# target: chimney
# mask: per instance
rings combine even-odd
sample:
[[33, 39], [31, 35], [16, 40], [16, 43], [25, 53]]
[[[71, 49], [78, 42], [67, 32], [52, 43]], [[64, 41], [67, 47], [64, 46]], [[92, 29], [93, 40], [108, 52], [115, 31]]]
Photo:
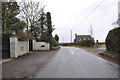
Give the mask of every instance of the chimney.
[[75, 32], [75, 37], [77, 37], [77, 34]]

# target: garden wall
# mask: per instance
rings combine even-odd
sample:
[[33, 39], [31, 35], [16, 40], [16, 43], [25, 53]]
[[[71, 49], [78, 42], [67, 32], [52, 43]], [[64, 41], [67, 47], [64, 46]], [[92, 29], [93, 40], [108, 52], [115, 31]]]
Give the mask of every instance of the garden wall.
[[33, 40], [33, 50], [50, 50], [50, 44], [46, 42], [36, 42], [36, 40]]
[[18, 41], [18, 39], [14, 37], [11, 37], [10, 40], [10, 56], [11, 58], [15, 58], [22, 55], [29, 53], [29, 41]]

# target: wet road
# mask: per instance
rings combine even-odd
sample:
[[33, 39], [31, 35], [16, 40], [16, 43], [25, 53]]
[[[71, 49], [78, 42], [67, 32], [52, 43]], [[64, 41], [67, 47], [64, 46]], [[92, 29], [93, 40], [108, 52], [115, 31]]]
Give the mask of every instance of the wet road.
[[36, 72], [35, 78], [118, 78], [118, 66], [107, 61], [97, 56], [93, 55], [88, 52], [84, 51], [83, 49], [71, 47], [62, 47], [56, 54], [53, 59], [49, 62], [47, 66], [37, 73]]

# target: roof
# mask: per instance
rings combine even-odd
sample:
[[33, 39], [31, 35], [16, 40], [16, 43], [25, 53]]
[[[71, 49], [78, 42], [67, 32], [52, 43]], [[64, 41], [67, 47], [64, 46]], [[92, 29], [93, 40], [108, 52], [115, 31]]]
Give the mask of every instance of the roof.
[[91, 36], [89, 35], [76, 35], [76, 37], [90, 37], [91, 39]]

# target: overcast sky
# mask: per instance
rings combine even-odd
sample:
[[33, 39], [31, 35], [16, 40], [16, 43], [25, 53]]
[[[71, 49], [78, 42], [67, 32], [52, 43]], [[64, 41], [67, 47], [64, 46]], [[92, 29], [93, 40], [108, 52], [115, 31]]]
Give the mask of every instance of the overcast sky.
[[[118, 1], [120, 0], [41, 0], [43, 4], [45, 4], [46, 5], [45, 10], [45, 12], [49, 11], [51, 12], [52, 20], [52, 24], [55, 25], [55, 31], [53, 33], [53, 37], [56, 34], [58, 34], [60, 38], [60, 42], [70, 42], [71, 40], [71, 34], [70, 30], [72, 30], [73, 39], [74, 41], [75, 36], [74, 36], [76, 32], [79, 35], [85, 35], [89, 34], [90, 24], [92, 24], [94, 37], [96, 41], [96, 39], [103, 42], [105, 39], [109, 31], [110, 30], [114, 28], [113, 24], [112, 26], [111, 24], [116, 21], [117, 21], [118, 17]], [[87, 18], [85, 17], [89, 15], [89, 17]], [[96, 7], [98, 8], [95, 11], [95, 9]], [[94, 12], [92, 15], [91, 13], [94, 11]], [[38, 0], [33, 0], [36, 1], [40, 1]], [[100, 5], [98, 7], [97, 6]], [[82, 20], [82, 24], [81, 22]]]

